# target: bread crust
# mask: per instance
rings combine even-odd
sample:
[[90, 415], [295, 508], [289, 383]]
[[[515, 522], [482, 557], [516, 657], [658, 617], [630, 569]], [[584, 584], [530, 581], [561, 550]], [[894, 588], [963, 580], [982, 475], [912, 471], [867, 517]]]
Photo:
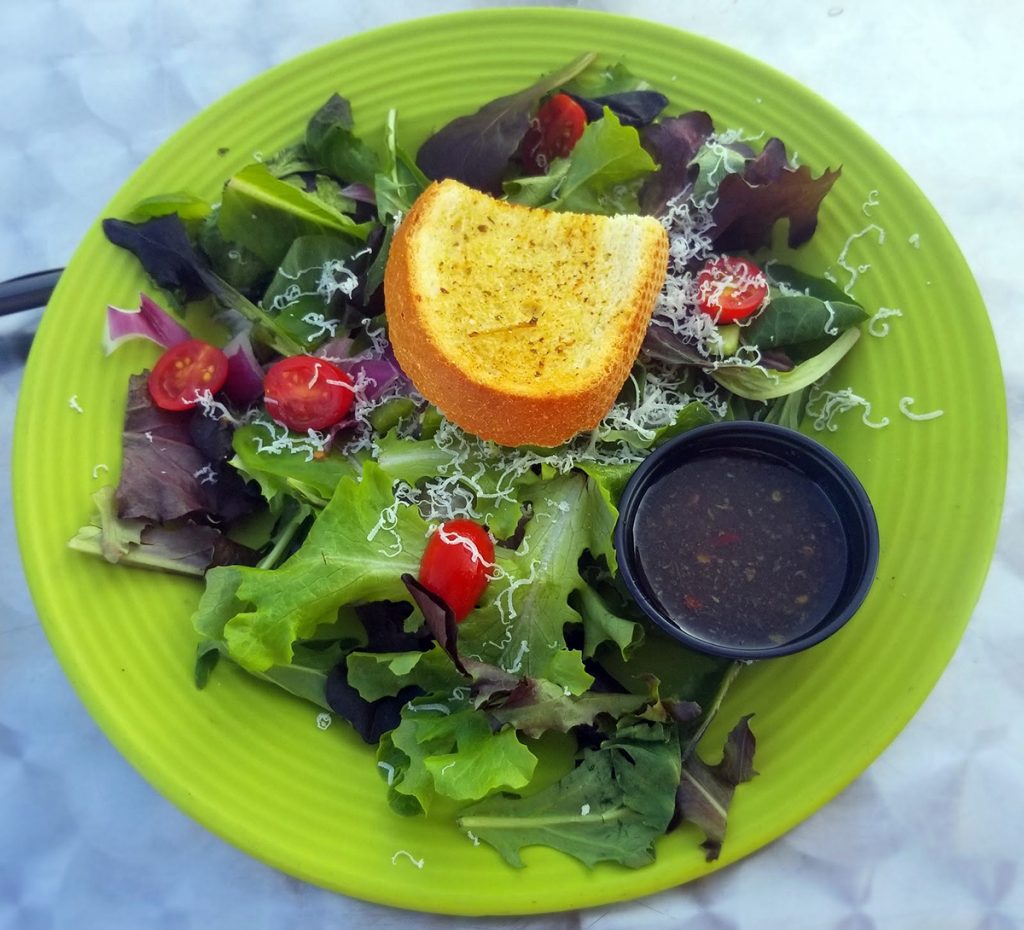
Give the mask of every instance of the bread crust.
[[[549, 447], [561, 444], [580, 431], [593, 429], [611, 408], [635, 360], [667, 271], [668, 237], [658, 225], [659, 235], [650, 235], [643, 261], [643, 273], [631, 277], [631, 292], [618, 303], [633, 308], [625, 325], [617, 331], [614, 345], [608, 346], [600, 367], [588, 384], [574, 387], [542, 380], [531, 393], [485, 383], [452, 358], [437, 344], [423, 315], [429, 313], [428, 300], [418, 285], [416, 242], [418, 235], [428, 233], [432, 207], [446, 185], [458, 183], [445, 181], [432, 184], [418, 199], [400, 225], [392, 241], [384, 279], [386, 312], [390, 340], [399, 364], [422, 395], [437, 406], [446, 417], [470, 433], [506, 446], [531, 445]], [[529, 214], [547, 212], [501, 202], [500, 209], [524, 210], [523, 223], [530, 223]]]

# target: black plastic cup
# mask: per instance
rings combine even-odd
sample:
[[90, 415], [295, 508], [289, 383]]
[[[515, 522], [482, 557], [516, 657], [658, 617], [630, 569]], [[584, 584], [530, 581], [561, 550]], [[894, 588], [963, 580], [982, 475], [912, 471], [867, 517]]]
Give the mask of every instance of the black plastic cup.
[[[878, 524], [868, 495], [852, 471], [831, 451], [800, 432], [773, 424], [751, 421], [727, 421], [696, 428], [673, 439], [653, 452], [636, 470], [622, 493], [614, 538], [621, 580], [642, 610], [661, 630], [686, 646], [708, 654], [746, 660], [776, 657], [795, 653], [819, 643], [840, 629], [858, 611], [874, 580], [879, 552]], [[767, 645], [726, 645], [702, 637], [677, 625], [665, 612], [648, 587], [638, 557], [633, 535], [636, 516], [643, 497], [657, 481], [695, 457], [711, 453], [761, 456], [797, 470], [821, 489], [835, 509], [843, 530], [847, 551], [846, 571], [836, 601], [806, 631], [782, 643]]]

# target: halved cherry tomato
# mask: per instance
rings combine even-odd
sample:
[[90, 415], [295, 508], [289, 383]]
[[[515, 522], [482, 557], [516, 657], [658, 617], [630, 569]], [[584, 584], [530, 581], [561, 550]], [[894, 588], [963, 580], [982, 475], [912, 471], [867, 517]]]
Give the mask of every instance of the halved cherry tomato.
[[423, 586], [444, 600], [452, 610], [457, 621], [461, 622], [471, 612], [486, 588], [494, 562], [494, 545], [486, 530], [474, 521], [466, 519], [456, 519], [444, 523], [429, 540], [420, 564], [419, 581]]
[[148, 378], [149, 393], [158, 407], [170, 411], [184, 411], [196, 406], [201, 395], [208, 391], [212, 394], [222, 389], [228, 374], [228, 360], [219, 348], [197, 339], [191, 339], [168, 348], [154, 366]]
[[733, 256], [722, 256], [709, 261], [699, 273], [697, 279], [699, 309], [720, 323], [732, 323], [749, 317], [763, 305], [768, 293], [768, 281], [761, 269], [755, 264], [745, 259]]
[[540, 107], [521, 143], [520, 156], [525, 170], [532, 173], [544, 173], [554, 158], [568, 156], [583, 133], [587, 121], [584, 109], [568, 94], [560, 93], [551, 97]]
[[341, 421], [353, 405], [354, 393], [351, 377], [326, 360], [306, 355], [297, 355], [283, 358], [270, 367], [264, 378], [264, 399], [267, 410], [273, 419], [292, 430], [301, 432], [324, 429]]

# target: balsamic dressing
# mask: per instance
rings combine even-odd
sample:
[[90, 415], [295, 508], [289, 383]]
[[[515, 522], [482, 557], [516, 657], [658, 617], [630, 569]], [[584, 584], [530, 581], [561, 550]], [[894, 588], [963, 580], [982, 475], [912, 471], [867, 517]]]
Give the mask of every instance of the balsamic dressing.
[[633, 543], [647, 593], [676, 625], [707, 642], [730, 647], [768, 647], [788, 642], [812, 630], [836, 602], [846, 576], [847, 547], [840, 517], [824, 492], [812, 479], [776, 458], [749, 452], [709, 452], [692, 458], [656, 480], [638, 506], [633, 533]]

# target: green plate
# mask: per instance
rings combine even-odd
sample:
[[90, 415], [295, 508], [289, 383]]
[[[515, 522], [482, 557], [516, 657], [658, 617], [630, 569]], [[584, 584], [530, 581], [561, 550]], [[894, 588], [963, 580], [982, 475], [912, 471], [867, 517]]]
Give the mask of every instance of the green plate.
[[[14, 473], [17, 526], [29, 583], [52, 646], [86, 706], [120, 751], [166, 796], [218, 835], [294, 876], [361, 898], [408, 908], [451, 913], [527, 913], [594, 905], [644, 895], [696, 878], [753, 852], [817, 810], [866, 768], [914, 714], [952, 656], [979, 594], [996, 538], [1006, 463], [1005, 401], [994, 340], [976, 286], [952, 238], [919, 190], [883, 150], [834, 109], [789, 78], [715, 43], [653, 24], [573, 10], [488, 10], [405, 23], [328, 45], [262, 75], [203, 112], [151, 156], [111, 202], [104, 215], [122, 215], [137, 199], [183, 189], [214, 199], [227, 174], [300, 135], [305, 119], [335, 90], [349, 96], [363, 132], [382, 125], [388, 107], [398, 110], [400, 136], [411, 150], [430, 129], [591, 49], [629, 66], [672, 97], [671, 111], [706, 108], [720, 126], [778, 135], [816, 170], [842, 164], [843, 176], [825, 202], [818, 233], [798, 257], [806, 269], [830, 268], [846, 283], [838, 257], [852, 233], [845, 264], [860, 272], [853, 292], [871, 311], [883, 306], [902, 310], [886, 339], [865, 335], [831, 382], [868, 398], [889, 426], [870, 430], [854, 411], [823, 437], [856, 471], [876, 505], [883, 548], [877, 582], [861, 612], [832, 640], [799, 656], [762, 663], [740, 677], [707, 744], [712, 746], [739, 714], [755, 712], [760, 777], [738, 791], [723, 855], [716, 865], [705, 864], [695, 831], [684, 830], [659, 841], [656, 864], [637, 871], [605, 865], [589, 871], [566, 856], [539, 847], [526, 851], [524, 870], [509, 869], [490, 848], [474, 846], [444, 818], [404, 819], [390, 813], [372, 753], [341, 722], [321, 731], [315, 710], [230, 668], [220, 669], [205, 692], [192, 686], [194, 642], [188, 619], [200, 592], [197, 583], [108, 565], [68, 550], [64, 544], [91, 515], [90, 493], [117, 474], [126, 377], [151, 363], [157, 352], [136, 342], [104, 358], [101, 337], [106, 303], [130, 307], [147, 284], [129, 255], [106, 244], [96, 223], [77, 250], [42, 321], [27, 368], [17, 419]], [[913, 422], [896, 409], [901, 397], [914, 397], [917, 411], [944, 410], [937, 420]], [[971, 346], [970, 378], [959, 377], [965, 345]]]

